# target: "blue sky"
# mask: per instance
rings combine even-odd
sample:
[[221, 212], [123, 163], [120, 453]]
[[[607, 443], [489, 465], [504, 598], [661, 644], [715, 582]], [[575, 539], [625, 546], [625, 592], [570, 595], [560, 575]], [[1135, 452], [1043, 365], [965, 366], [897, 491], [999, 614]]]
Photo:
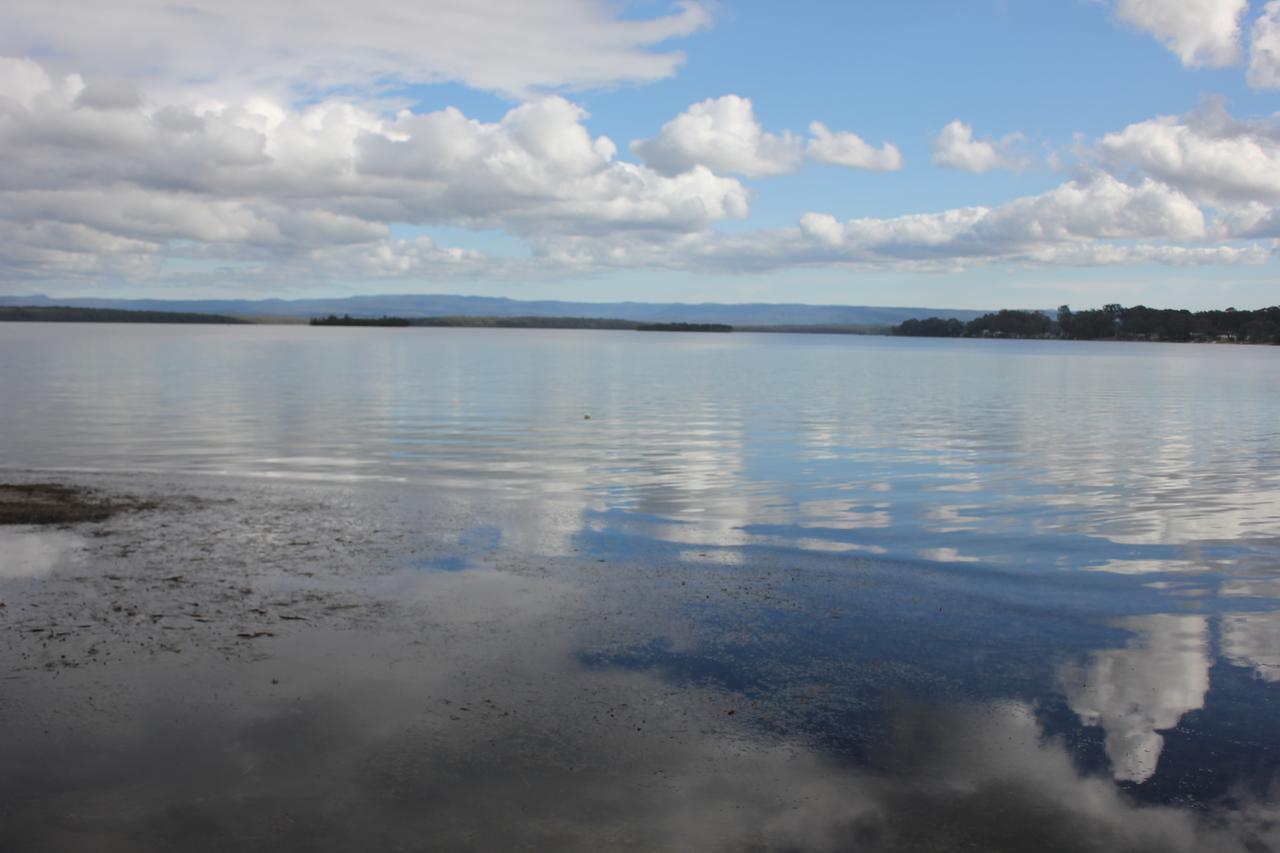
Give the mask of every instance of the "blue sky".
[[0, 292], [75, 296], [296, 296], [404, 292], [468, 293], [582, 300], [757, 301], [972, 307], [1126, 304], [1244, 308], [1280, 303], [1273, 254], [1280, 231], [1280, 131], [1275, 104], [1280, 81], [1280, 3], [1239, 0], [1047, 0], [914, 3], [647, 3], [369, 0], [357, 8], [332, 0], [282, 4], [230, 0], [165, 7], [127, 0], [109, 5], [66, 0], [64, 9], [18, 0], [0, 51]]

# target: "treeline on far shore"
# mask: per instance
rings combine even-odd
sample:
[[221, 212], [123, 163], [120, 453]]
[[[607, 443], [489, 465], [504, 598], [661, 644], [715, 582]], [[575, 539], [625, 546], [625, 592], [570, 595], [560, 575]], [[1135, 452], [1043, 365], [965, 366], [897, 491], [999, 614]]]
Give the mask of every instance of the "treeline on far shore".
[[55, 306], [0, 306], [0, 321], [27, 322], [92, 322], [115, 323], [178, 323], [201, 324], [237, 324], [249, 322], [239, 318], [223, 315], [200, 313]]
[[410, 325], [410, 321], [405, 318], [384, 316], [380, 317], [353, 317], [349, 315], [338, 316], [333, 314], [323, 317], [314, 317], [310, 319], [309, 326], [350, 326], [373, 327], [406, 327]]
[[642, 323], [635, 327], [637, 331], [648, 332], [662, 331], [679, 332], [712, 332], [725, 333], [733, 331], [733, 326], [727, 324], [709, 323], [665, 322], [663, 323]]
[[631, 330], [639, 326], [638, 322], [618, 319], [598, 318], [524, 316], [436, 316], [411, 319], [410, 324], [416, 326], [442, 327], [493, 328], [584, 329]]
[[453, 316], [410, 318], [384, 316], [380, 317], [329, 316], [310, 319], [310, 326], [442, 327], [481, 328], [585, 329], [706, 332], [732, 332], [734, 327], [724, 324], [671, 322], [667, 323], [655, 323], [603, 318], [551, 317], [525, 316], [509, 317]]
[[311, 319], [311, 325], [386, 325], [390, 327], [406, 327], [412, 325], [434, 328], [483, 329], [634, 329], [640, 325], [633, 320], [612, 320], [600, 318], [583, 318], [579, 316], [417, 316], [410, 318], [403, 316], [358, 316], [330, 314]]
[[415, 318], [409, 321], [409, 325], [433, 327], [525, 328], [546, 329], [592, 329], [615, 330], [725, 332], [733, 331], [733, 327], [726, 324], [670, 322], [646, 322], [608, 318], [522, 316], [500, 317], [472, 316], [443, 316], [435, 317]]
[[889, 330], [892, 335], [931, 337], [982, 337], [1038, 339], [1162, 341], [1173, 342], [1224, 342], [1280, 344], [1280, 306], [1241, 311], [1233, 308], [1193, 312], [1185, 309], [1156, 309], [1143, 306], [1126, 307], [1111, 303], [1100, 309], [1074, 311], [1063, 304], [1052, 317], [1044, 312], [1008, 309], [986, 314], [967, 322], [935, 317], [907, 320]]

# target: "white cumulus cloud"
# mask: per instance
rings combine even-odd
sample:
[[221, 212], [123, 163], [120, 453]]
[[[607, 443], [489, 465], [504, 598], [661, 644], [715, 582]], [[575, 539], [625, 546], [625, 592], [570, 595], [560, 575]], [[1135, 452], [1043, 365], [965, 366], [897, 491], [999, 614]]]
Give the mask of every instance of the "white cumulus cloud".
[[[790, 228], [718, 230], [720, 223], [749, 216], [751, 193], [738, 177], [798, 170], [807, 158], [865, 170], [899, 167], [901, 152], [814, 121], [807, 136], [764, 131], [747, 100], [733, 95], [696, 104], [635, 149], [644, 163], [619, 160], [614, 140], [591, 132], [582, 107], [558, 95], [529, 98], [488, 122], [454, 109], [394, 112], [330, 97], [298, 106], [271, 96], [169, 98], [138, 84], [51, 70], [27, 58], [0, 61], [0, 288], [14, 289], [45, 281], [169, 281], [201, 275], [220, 282], [340, 281], [462, 277], [523, 279], [618, 267], [745, 273], [810, 266], [935, 271], [982, 265], [1252, 264], [1270, 259], [1269, 238], [1280, 237], [1280, 132], [1272, 120], [1239, 121], [1213, 103], [1191, 116], [1155, 118], [1106, 136], [1087, 151], [1089, 172], [1048, 191], [999, 203], [882, 218], [811, 212]], [[426, 233], [435, 225], [499, 232], [511, 238], [497, 256], [438, 243]]]
[[[844, 259], [871, 262], [959, 263], [1017, 259], [1056, 262], [1066, 251], [1080, 258], [1079, 247], [1103, 240], [1193, 240], [1204, 236], [1205, 221], [1201, 210], [1178, 192], [1151, 180], [1132, 187], [1103, 173], [1086, 180], [1071, 181], [1043, 194], [1020, 198], [994, 208], [972, 207], [883, 219], [859, 218], [842, 223], [827, 214], [808, 214], [801, 220], [800, 231], [813, 245]], [[1113, 259], [1123, 263], [1123, 253], [1117, 253]]]
[[894, 144], [886, 143], [877, 149], [850, 131], [833, 131], [820, 121], [810, 123], [808, 141], [787, 129], [775, 134], [765, 131], [756, 116], [751, 99], [731, 94], [694, 104], [663, 126], [656, 137], [633, 142], [630, 149], [649, 166], [664, 174], [675, 175], [700, 165], [720, 173], [735, 173], [754, 178], [793, 173], [801, 168], [806, 157], [816, 162], [861, 170], [894, 171], [902, 167], [902, 154]]
[[1220, 101], [1211, 101], [1201, 109], [1185, 116], [1163, 116], [1130, 125], [1120, 131], [1105, 135], [1096, 144], [1097, 154], [1104, 166], [1114, 171], [1135, 170], [1152, 176], [1200, 201], [1214, 204], [1260, 202], [1269, 205], [1280, 202], [1280, 124], [1274, 120], [1242, 121], [1231, 118]]
[[1270, 0], [1252, 26], [1250, 38], [1250, 51], [1247, 81], [1252, 87], [1260, 89], [1280, 88], [1280, 0]]
[[1266, 246], [1211, 243], [1204, 212], [1179, 191], [1149, 178], [1130, 185], [1102, 172], [1063, 184], [1045, 193], [1019, 198], [995, 207], [976, 206], [886, 218], [863, 217], [842, 221], [829, 213], [811, 212], [801, 217], [798, 227], [726, 233], [709, 230], [674, 233], [658, 241], [647, 233], [619, 234], [606, 245], [579, 237], [556, 237], [543, 245], [545, 254], [578, 266], [652, 267], [723, 272], [753, 272], [802, 266], [835, 266], [896, 271], [938, 271], [1001, 263], [1080, 266], [1158, 264], [1174, 266], [1260, 264], [1271, 258]]
[[[615, 158], [614, 142], [588, 133], [583, 109], [556, 95], [518, 104], [497, 122], [477, 122], [455, 109], [385, 116], [341, 101], [323, 101], [296, 111], [264, 98], [196, 104], [147, 104], [131, 94], [98, 94], [77, 75], [55, 75], [30, 60], [0, 59], [0, 254], [0, 277], [18, 281], [36, 271], [103, 271], [112, 266], [104, 258], [117, 254], [132, 267], [190, 255], [280, 263], [349, 245], [416, 258], [406, 270], [430, 261], [457, 267], [458, 258], [433, 245], [430, 252], [389, 242], [391, 225], [457, 225], [523, 234], [607, 234], [616, 230], [697, 231], [721, 219], [748, 215], [748, 191], [737, 181], [699, 166], [671, 177]], [[476, 258], [461, 257], [473, 269]]]
[[932, 149], [932, 159], [935, 164], [975, 173], [982, 173], [994, 169], [1020, 169], [1026, 164], [1012, 153], [1013, 146], [1024, 138], [1018, 133], [1008, 135], [999, 140], [987, 139], [974, 139], [972, 126], [958, 120], [954, 120], [943, 128], [935, 139]]
[[777, 134], [765, 132], [757, 119], [750, 99], [731, 94], [694, 104], [662, 127], [658, 136], [632, 143], [632, 151], [650, 167], [666, 175], [676, 175], [700, 165], [720, 173], [737, 173], [753, 178], [795, 172], [803, 164], [803, 141], [788, 131]]
[[1180, 58], [1184, 66], [1223, 67], [1234, 63], [1239, 56], [1240, 19], [1248, 7], [1248, 0], [1115, 0], [1115, 13], [1121, 20], [1153, 36]]
[[815, 121], [808, 127], [811, 135], [806, 148], [808, 158], [817, 162], [857, 169], [880, 171], [895, 171], [902, 168], [903, 160], [900, 150], [894, 144], [886, 143], [878, 149], [869, 144], [856, 134], [846, 131], [833, 132], [824, 123]]

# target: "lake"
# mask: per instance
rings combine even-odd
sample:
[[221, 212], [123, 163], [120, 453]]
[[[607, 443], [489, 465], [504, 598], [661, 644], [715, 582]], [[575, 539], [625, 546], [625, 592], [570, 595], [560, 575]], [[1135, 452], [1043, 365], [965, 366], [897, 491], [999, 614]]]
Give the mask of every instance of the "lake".
[[67, 483], [146, 498], [153, 507], [94, 526], [0, 531], [0, 593], [7, 622], [0, 844], [15, 849], [401, 849], [545, 847], [552, 849], [1263, 849], [1280, 841], [1280, 348], [1242, 346], [531, 330], [0, 324], [0, 479]]

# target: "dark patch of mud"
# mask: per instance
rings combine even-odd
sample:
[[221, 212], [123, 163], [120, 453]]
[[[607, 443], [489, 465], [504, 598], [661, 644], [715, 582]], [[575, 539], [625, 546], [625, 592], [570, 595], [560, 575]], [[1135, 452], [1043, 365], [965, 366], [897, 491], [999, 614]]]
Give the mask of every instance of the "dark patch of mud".
[[89, 489], [53, 483], [0, 483], [0, 525], [63, 525], [84, 522], [100, 522], [122, 512], [156, 508], [157, 503], [124, 496], [108, 495]]

